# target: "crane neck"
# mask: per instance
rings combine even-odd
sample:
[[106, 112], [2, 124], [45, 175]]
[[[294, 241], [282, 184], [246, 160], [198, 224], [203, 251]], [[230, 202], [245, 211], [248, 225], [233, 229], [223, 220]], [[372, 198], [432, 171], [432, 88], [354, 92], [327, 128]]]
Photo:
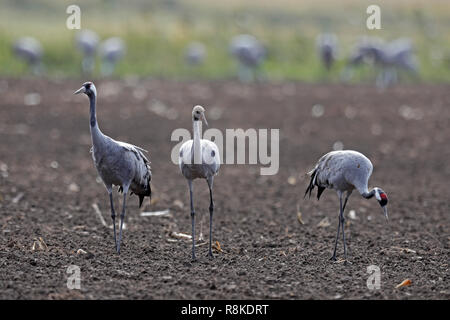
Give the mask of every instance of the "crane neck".
[[202, 122], [199, 120], [194, 120], [193, 123], [193, 156], [194, 164], [201, 164], [202, 162], [201, 142], [202, 128]]
[[361, 194], [364, 198], [368, 199], [372, 198], [375, 194], [376, 192], [374, 187], [372, 190], [368, 191], [367, 189], [363, 192], [361, 192]]
[[90, 127], [92, 142], [94, 146], [97, 146], [102, 143], [102, 139], [103, 135], [100, 130], [98, 126], [96, 115], [96, 96], [94, 95], [89, 95], [90, 105]]
[[97, 125], [96, 112], [96, 96], [92, 94], [90, 96], [89, 94], [90, 108], [90, 124], [91, 128], [92, 128], [99, 125]]

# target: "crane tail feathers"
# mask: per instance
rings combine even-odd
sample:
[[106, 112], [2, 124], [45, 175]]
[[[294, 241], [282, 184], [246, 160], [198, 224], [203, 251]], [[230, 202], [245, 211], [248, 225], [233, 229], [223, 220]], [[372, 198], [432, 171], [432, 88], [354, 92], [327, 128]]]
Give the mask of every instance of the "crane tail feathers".
[[320, 197], [323, 192], [326, 188], [324, 187], [318, 186], [317, 200], [320, 200]]
[[148, 190], [143, 194], [139, 194], [139, 208], [141, 208], [144, 199], [147, 195], [149, 198], [149, 203], [151, 206], [151, 196], [152, 192], [151, 187], [151, 175], [149, 175], [147, 181], [147, 186]]
[[305, 192], [304, 197], [304, 199], [309, 192], [309, 198], [311, 197], [311, 193], [314, 188], [314, 182], [315, 176], [317, 172], [317, 170], [315, 169], [311, 171], [307, 174], [311, 176], [310, 182]]
[[139, 208], [141, 208], [143, 201], [145, 197], [144, 195], [139, 195]]
[[304, 199], [308, 193], [309, 195], [309, 199], [311, 196], [311, 194], [315, 186], [319, 187], [318, 188], [317, 196], [317, 200], [320, 200], [320, 198], [323, 192], [326, 188], [317, 184], [317, 182], [316, 177], [318, 172], [316, 168], [308, 173], [311, 177], [309, 184], [305, 192]]

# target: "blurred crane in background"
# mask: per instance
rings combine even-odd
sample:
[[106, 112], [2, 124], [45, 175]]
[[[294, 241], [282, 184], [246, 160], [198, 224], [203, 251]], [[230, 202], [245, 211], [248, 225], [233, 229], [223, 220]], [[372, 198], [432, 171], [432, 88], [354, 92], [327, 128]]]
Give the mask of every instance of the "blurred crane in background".
[[256, 72], [266, 56], [266, 50], [264, 47], [254, 36], [246, 34], [241, 34], [233, 38], [230, 45], [230, 52], [237, 60], [239, 64], [238, 76], [240, 80], [244, 82], [248, 82], [256, 79]]
[[195, 66], [203, 64], [204, 61], [206, 57], [206, 48], [204, 44], [199, 42], [193, 42], [189, 43], [185, 50], [184, 58], [185, 58], [186, 63], [190, 66]]
[[331, 33], [322, 33], [317, 36], [316, 40], [316, 44], [319, 57], [321, 61], [327, 70], [328, 71], [330, 70], [333, 64], [337, 57], [338, 41], [336, 35]]
[[31, 70], [32, 73], [36, 75], [40, 74], [43, 70], [42, 62], [43, 50], [42, 46], [38, 40], [32, 37], [22, 37], [17, 40], [13, 45], [13, 51], [16, 56], [26, 62]]
[[398, 71], [406, 71], [416, 73], [418, 70], [418, 63], [414, 53], [413, 47], [410, 40], [405, 38], [397, 39], [387, 43], [378, 38], [365, 38], [358, 43], [350, 56], [344, 75], [347, 81], [353, 74], [348, 68], [364, 64], [368, 64], [380, 70], [376, 79], [376, 85], [381, 88], [385, 88], [398, 82]]
[[126, 52], [126, 46], [123, 40], [118, 37], [112, 37], [107, 39], [100, 44], [99, 52], [101, 57], [102, 62], [101, 69], [101, 74], [104, 76], [108, 76], [112, 75], [117, 64], [120, 59], [122, 59]]
[[78, 32], [75, 38], [75, 42], [78, 49], [83, 54], [82, 67], [82, 73], [89, 75], [93, 73], [95, 66], [95, 57], [97, 49], [99, 42], [99, 36], [94, 32], [90, 30], [83, 30]]
[[400, 38], [387, 43], [382, 51], [380, 56], [378, 59], [381, 66], [382, 70], [377, 79], [377, 86], [384, 88], [397, 83], [398, 79], [397, 73], [401, 70], [414, 73], [417, 73], [418, 69], [418, 63], [414, 53], [413, 47], [411, 41], [405, 38]]
[[382, 54], [383, 41], [379, 38], [375, 37], [364, 37], [358, 41], [352, 50], [348, 59], [346, 67], [343, 71], [342, 76], [343, 80], [348, 81], [353, 77], [354, 69], [355, 67], [360, 66], [364, 64], [372, 65], [372, 67]]

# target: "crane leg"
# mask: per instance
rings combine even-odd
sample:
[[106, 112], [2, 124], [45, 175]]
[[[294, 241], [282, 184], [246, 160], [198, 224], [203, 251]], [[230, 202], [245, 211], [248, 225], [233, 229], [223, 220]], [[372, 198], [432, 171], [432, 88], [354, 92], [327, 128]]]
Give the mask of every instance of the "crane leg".
[[210, 204], [209, 208], [210, 216], [210, 221], [209, 240], [209, 252], [208, 254], [210, 258], [213, 258], [214, 257], [212, 251], [212, 225], [213, 217], [214, 205], [212, 192], [213, 182], [213, 178], [209, 178], [211, 179], [207, 179], [210, 195]]
[[193, 262], [196, 261], [195, 248], [195, 212], [193, 202], [192, 182], [191, 180], [188, 180], [190, 196], [191, 217], [192, 229], [192, 260]]
[[116, 216], [114, 208], [112, 192], [112, 190], [108, 190], [110, 201], [111, 212], [111, 216], [113, 223], [114, 241], [114, 243], [117, 251], [117, 246], [116, 231], [115, 216]]
[[344, 206], [342, 204], [342, 197], [340, 197], [340, 209], [341, 207], [340, 216], [340, 222], [342, 230], [343, 241], [344, 249], [344, 255], [345, 259], [344, 264], [347, 264], [347, 258], [346, 245], [345, 234], [344, 230], [345, 226], [344, 222], [345, 222], [344, 214], [344, 210], [346, 202], [346, 200]]
[[339, 222], [338, 224], [338, 228], [336, 237], [334, 249], [332, 257], [331, 256], [330, 260], [335, 261], [336, 261], [336, 255], [338, 240], [340, 232], [341, 222], [340, 217], [338, 217]]
[[[342, 209], [338, 218], [339, 221], [338, 226], [337, 235], [336, 237], [334, 251], [332, 257], [331, 256], [330, 260], [336, 261], [336, 255], [337, 245], [339, 237], [341, 227], [341, 223], [343, 223], [341, 217], [341, 212], [343, 216], [343, 213], [348, 199], [350, 195], [350, 193], [347, 193]], [[340, 194], [340, 203], [342, 206], [342, 197]], [[345, 251], [345, 239], [344, 241], [344, 253]]]
[[124, 222], [126, 207], [126, 198], [128, 191], [129, 186], [123, 186], [123, 205], [122, 212], [120, 218], [121, 219], [120, 224], [119, 234], [119, 238], [117, 246], [117, 253], [120, 254], [120, 248], [122, 236], [123, 222]]

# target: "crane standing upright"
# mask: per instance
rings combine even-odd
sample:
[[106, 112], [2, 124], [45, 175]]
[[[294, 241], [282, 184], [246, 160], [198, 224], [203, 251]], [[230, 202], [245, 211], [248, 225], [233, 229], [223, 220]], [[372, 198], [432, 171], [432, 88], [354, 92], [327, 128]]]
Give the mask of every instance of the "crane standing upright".
[[241, 34], [233, 38], [230, 45], [230, 53], [236, 58], [239, 63], [239, 67], [238, 74], [239, 79], [244, 82], [248, 82], [254, 80], [256, 76], [256, 71], [264, 60], [266, 56], [266, 49], [259, 40], [255, 37], [251, 35], [245, 34]]
[[207, 124], [205, 113], [205, 109], [198, 105], [193, 108], [192, 114], [193, 130], [193, 139], [189, 140], [181, 145], [179, 157], [179, 165], [181, 172], [188, 182], [190, 195], [191, 218], [192, 226], [192, 260], [196, 261], [195, 248], [195, 211], [193, 201], [193, 194], [192, 181], [197, 178], [207, 179], [210, 195], [210, 208], [209, 206], [210, 218], [209, 245], [209, 257], [213, 259], [212, 248], [212, 223], [214, 207], [213, 196], [212, 192], [214, 177], [218, 172], [220, 165], [220, 158], [218, 148], [216, 144], [209, 140], [201, 139], [202, 130], [201, 126], [202, 124], [201, 119]]
[[322, 33], [317, 36], [316, 40], [316, 44], [319, 56], [327, 71], [329, 71], [336, 59], [337, 55], [337, 49], [338, 43], [336, 35], [331, 33]]
[[[344, 212], [348, 199], [355, 188], [364, 198], [369, 199], [375, 196], [381, 207], [387, 220], [388, 214], [387, 207], [388, 199], [386, 194], [381, 188], [375, 187], [369, 191], [368, 186], [368, 182], [373, 170], [373, 166], [370, 160], [362, 154], [356, 151], [348, 150], [341, 151], [333, 151], [326, 154], [320, 158], [313, 170], [309, 172], [311, 179], [305, 193], [305, 197], [309, 192], [309, 196], [316, 185], [318, 188], [317, 199], [319, 200], [321, 195], [326, 188], [333, 189], [337, 192], [340, 202], [340, 211], [338, 228], [332, 260], [336, 261], [336, 252], [340, 229], [342, 228], [342, 234], [344, 247], [345, 263], [347, 260], [346, 245], [344, 229]], [[346, 193], [344, 203], [342, 196]]]
[[99, 51], [102, 61], [101, 68], [101, 72], [103, 76], [111, 76], [113, 73], [117, 63], [121, 59], [122, 59], [126, 52], [126, 46], [124, 42], [121, 38], [117, 37], [112, 37], [105, 40], [100, 44]]
[[94, 32], [90, 30], [83, 30], [78, 33], [77, 34], [75, 39], [77, 48], [82, 52], [83, 56], [82, 65], [82, 69], [83, 73], [87, 74], [91, 74], [94, 70], [95, 64], [95, 56], [99, 42], [99, 36]]
[[[92, 82], [87, 82], [73, 94], [85, 93], [89, 98], [90, 102], [90, 127], [92, 142], [93, 146], [91, 150], [94, 163], [97, 170], [109, 194], [111, 210], [111, 216], [113, 221], [114, 231], [114, 239], [117, 253], [120, 253], [123, 223], [125, 217], [126, 203], [126, 197], [129, 190], [139, 196], [139, 207], [141, 207], [143, 200], [145, 196], [151, 197], [151, 176], [150, 162], [144, 154], [145, 150], [139, 147], [126, 143], [114, 140], [101, 132], [98, 125], [96, 115], [96, 102], [97, 92], [95, 86]], [[123, 205], [122, 212], [120, 216], [120, 223], [119, 240], [116, 239], [115, 212], [113, 203], [112, 190], [113, 185], [119, 186], [119, 190], [123, 191]]]

